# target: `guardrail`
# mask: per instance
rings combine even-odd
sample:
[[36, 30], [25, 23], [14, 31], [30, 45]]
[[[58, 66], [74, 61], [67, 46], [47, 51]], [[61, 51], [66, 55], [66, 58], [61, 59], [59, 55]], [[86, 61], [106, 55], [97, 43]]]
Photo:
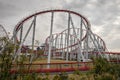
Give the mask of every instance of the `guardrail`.
[[[14, 64], [12, 65], [12, 69], [10, 71], [11, 74], [18, 73], [20, 71], [20, 67], [22, 69], [23, 73], [45, 73], [49, 72], [47, 73], [60, 72], [70, 72], [78, 70], [83, 71], [87, 71], [91, 69], [93, 65], [93, 63], [91, 62], [66, 62], [62, 63], [48, 63], [50, 64], [46, 63], [38, 63], [40, 64], [36, 63], [29, 65], [31, 64], [20, 64], [16, 65]], [[47, 68], [48, 64], [50, 67], [51, 68]]]

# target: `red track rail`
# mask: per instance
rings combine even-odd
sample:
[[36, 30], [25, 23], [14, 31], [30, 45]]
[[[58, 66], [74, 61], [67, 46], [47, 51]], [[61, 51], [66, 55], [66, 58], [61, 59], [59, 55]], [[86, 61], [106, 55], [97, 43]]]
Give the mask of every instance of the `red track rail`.
[[[18, 69], [19, 71], [18, 67], [17, 69], [18, 65], [20, 66], [24, 66], [26, 68], [23, 72], [23, 74], [32, 73], [47, 73], [48, 71], [48, 73], [63, 72], [72, 72], [77, 70], [84, 71], [88, 71], [92, 69], [93, 67], [93, 62], [65, 62], [63, 63], [48, 63], [50, 64], [46, 63], [36, 63], [32, 64], [30, 69], [28, 70], [27, 70], [30, 64], [21, 64], [23, 65], [20, 64], [16, 65], [14, 64], [12, 65], [12, 69], [10, 71], [11, 74], [15, 74], [18, 73], [19, 75], [19, 73]], [[120, 60], [112, 60], [108, 62], [116, 63], [120, 63]], [[50, 68], [47, 68], [47, 65], [50, 65]]]
[[[48, 63], [50, 64], [46, 63], [36, 63], [32, 64], [30, 70], [27, 70], [29, 66], [29, 64], [22, 64], [21, 66], [24, 66], [26, 68], [23, 73], [34, 73], [32, 72], [39, 73], [43, 73], [50, 72], [48, 73], [61, 72], [72, 72], [76, 70], [85, 71], [91, 70], [90, 69], [90, 68], [88, 64], [92, 64], [92, 62], [65, 62], [63, 63]], [[11, 66], [13, 67], [10, 71], [11, 75], [12, 74], [18, 73], [18, 70], [16, 65], [14, 64]], [[45, 67], [47, 67], [47, 65], [50, 65], [50, 68], [49, 69]], [[20, 66], [20, 64], [18, 65]]]

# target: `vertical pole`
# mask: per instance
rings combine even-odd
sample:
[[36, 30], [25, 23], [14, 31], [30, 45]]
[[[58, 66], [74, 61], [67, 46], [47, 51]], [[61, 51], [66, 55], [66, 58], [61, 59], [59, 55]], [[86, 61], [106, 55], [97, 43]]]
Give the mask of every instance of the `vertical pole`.
[[[62, 48], [66, 47], [65, 46], [65, 41], [64, 43], [65, 37], [64, 33], [63, 35], [63, 42], [62, 40], [63, 44], [62, 42]], [[63, 49], [62, 55], [62, 59], [64, 59], [65, 51], [65, 49]]]
[[[83, 53], [82, 48], [82, 37], [83, 33], [82, 35], [83, 32], [82, 27], [83, 29], [82, 22], [82, 18], [80, 18], [81, 22], [80, 20], [80, 45], [81, 53]], [[78, 54], [78, 59], [79, 59], [80, 55], [79, 57], [80, 54]], [[79, 60], [78, 60], [78, 61], [79, 61]]]
[[[60, 48], [63, 48], [63, 34], [61, 34], [61, 39], [60, 44]], [[60, 56], [62, 59], [63, 56], [63, 52], [65, 51], [61, 50], [60, 51]]]
[[55, 36], [51, 35], [51, 52], [52, 50], [51, 54], [52, 53], [50, 57], [53, 56], [53, 51], [52, 51], [54, 47], [53, 46], [54, 40], [53, 42], [54, 37]]
[[36, 16], [34, 16], [33, 28], [33, 32], [32, 41], [32, 54], [33, 54], [32, 58], [30, 62], [31, 63], [35, 54], [34, 51], [34, 45], [35, 37], [35, 33], [36, 21]]
[[[59, 44], [57, 44], [58, 42], [58, 36], [59, 34], [56, 35], [55, 44], [55, 48], [59, 48], [58, 47], [57, 45]], [[55, 50], [53, 56], [55, 56], [55, 53], [59, 50]]]
[[54, 12], [52, 12], [51, 17], [51, 21], [50, 34], [49, 46], [48, 55], [48, 62], [47, 60], [48, 65], [47, 68], [51, 68], [50, 67], [49, 63], [50, 65], [51, 53], [52, 41], [52, 36], [53, 26], [53, 22]]
[[88, 58], [88, 52], [89, 46], [88, 48], [89, 40], [89, 35], [87, 31], [86, 43], [86, 52], [85, 55], [87, 60]]
[[[68, 13], [68, 28], [67, 41], [67, 47], [69, 46], [69, 40], [70, 28], [70, 13]], [[69, 49], [70, 48], [67, 48], [66, 58], [66, 61], [68, 61]]]
[[89, 41], [89, 30], [83, 20], [82, 21], [82, 22], [86, 28], [86, 38], [84, 43], [85, 53], [84, 52], [85, 58], [88, 58], [88, 51], [89, 45], [88, 47]]
[[81, 45], [82, 37], [82, 31], [83, 33], [82, 26], [82, 19], [81, 17], [80, 28], [80, 43]]
[[33, 25], [33, 30], [32, 43], [32, 50], [34, 50], [34, 45], [35, 37], [35, 33], [36, 21], [36, 15], [34, 18], [34, 25], [33, 23], [34, 27]]
[[[88, 51], [89, 45], [88, 47], [89, 43], [89, 32], [88, 31], [89, 29], [87, 27], [87, 33], [86, 34], [87, 36], [85, 40], [86, 46], [86, 51], [85, 54], [87, 60], [88, 58]], [[84, 23], [84, 25], [85, 25], [85, 24]]]
[[[72, 52], [73, 48], [72, 46], [70, 49], [70, 55], [69, 53], [70, 57], [70, 60], [72, 60], [73, 54], [73, 50]], [[72, 38], [74, 37], [70, 36], [70, 45], [72, 45]]]
[[[77, 52], [78, 52], [78, 58], [77, 56], [79, 62], [80, 61], [82, 57], [82, 61], [86, 60], [84, 58], [84, 56], [81, 50], [82, 50], [81, 45], [80, 47], [81, 44], [79, 42], [78, 47], [79, 48]], [[71, 15], [70, 18], [73, 29], [75, 35], [77, 38], [77, 33], [76, 35], [74, 24], [72, 20], [72, 19]]]
[[23, 28], [23, 24], [21, 25], [20, 34], [20, 44], [22, 42], [22, 38]]
[[[67, 43], [67, 33], [65, 31], [65, 40], [64, 47], [68, 46], [67, 45], [66, 41]], [[64, 59], [66, 59], [66, 53], [67, 55], [66, 50], [66, 49], [64, 49]]]
[[[23, 28], [23, 24], [21, 25], [20, 34], [20, 45], [22, 41], [22, 40]], [[20, 51], [21, 53], [21, 48]], [[19, 56], [18, 59], [20, 58]], [[18, 42], [18, 44], [19, 44], [19, 43]]]

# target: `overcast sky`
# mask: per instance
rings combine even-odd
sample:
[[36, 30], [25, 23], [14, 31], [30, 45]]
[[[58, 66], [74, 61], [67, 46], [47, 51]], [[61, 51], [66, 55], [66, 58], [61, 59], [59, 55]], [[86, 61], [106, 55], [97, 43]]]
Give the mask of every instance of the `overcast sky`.
[[66, 9], [75, 11], [83, 15], [90, 21], [92, 28], [92, 30], [102, 38], [106, 43], [108, 50], [111, 51], [120, 52], [120, 0], [0, 0], [0, 24], [2, 24], [7, 31], [12, 33], [13, 30], [16, 24], [21, 20], [27, 16], [31, 14], [36, 12], [45, 10], [50, 9]]

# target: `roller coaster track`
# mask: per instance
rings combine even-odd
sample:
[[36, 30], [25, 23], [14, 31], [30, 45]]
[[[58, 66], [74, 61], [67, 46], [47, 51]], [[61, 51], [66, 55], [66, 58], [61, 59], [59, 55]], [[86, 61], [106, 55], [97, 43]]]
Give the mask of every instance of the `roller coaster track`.
[[[92, 69], [93, 67], [92, 68], [93, 62], [92, 61], [90, 62], [70, 62], [56, 63], [34, 63], [30, 66], [33, 67], [29, 70], [27, 70], [27, 69], [29, 65], [30, 64], [22, 64], [22, 66], [24, 66], [26, 68], [24, 72], [23, 71], [24, 74], [31, 73], [54, 73], [69, 72], [73, 72], [77, 70], [84, 71], [88, 71]], [[111, 62], [113, 65], [113, 63], [120, 64], [120, 53], [112, 52], [105, 52], [105, 54], [113, 54], [118, 56], [119, 54], [119, 60], [111, 60], [107, 62]], [[18, 71], [17, 65], [18, 66], [20, 66], [20, 64], [16, 65], [14, 64], [13, 63], [12, 68], [10, 71], [11, 74], [19, 74]], [[50, 65], [50, 68], [49, 69], [45, 67], [48, 65]]]
[[[50, 30], [50, 34], [48, 34], [45, 43], [45, 48], [46, 48], [44, 52], [46, 52], [48, 57], [48, 62], [46, 63], [37, 63], [39, 64], [32, 63], [32, 59], [30, 62], [30, 64], [21, 64], [26, 67], [25, 73], [34, 73], [32, 72], [39, 73], [44, 73], [48, 72], [52, 73], [57, 72], [72, 72], [76, 70], [86, 71], [90, 70], [93, 63], [92, 61], [86, 61], [84, 60], [89, 59], [88, 55], [91, 54], [93, 55], [94, 54], [102, 56], [103, 54], [109, 56], [110, 60], [109, 58], [108, 62], [119, 63], [120, 63], [120, 53], [112, 52], [108, 52], [104, 40], [99, 36], [93, 33], [91, 29], [91, 26], [88, 20], [82, 15], [76, 12], [68, 10], [45, 10], [47, 11], [42, 11], [34, 13], [35, 14], [30, 15], [19, 22], [18, 23], [15, 27], [13, 32], [13, 36], [12, 38], [15, 45], [19, 47], [14, 50], [14, 59], [18, 58], [15, 56], [19, 56], [19, 53], [22, 53], [22, 49], [23, 47], [26, 51], [27, 50], [26, 47], [27, 45], [31, 47], [31, 53], [33, 53], [33, 56], [36, 51], [34, 48], [35, 46], [35, 39], [36, 39], [35, 35], [37, 30], [39, 26], [44, 27], [49, 27], [48, 29]], [[61, 53], [59, 52], [65, 53], [67, 62], [61, 63], [50, 63], [51, 55], [53, 52], [56, 53]], [[69, 55], [69, 53], [75, 53], [77, 57], [77, 61], [75, 62], [70, 62], [68, 61]], [[17, 64], [12, 64], [12, 69], [9, 71], [13, 74], [18, 73], [18, 66], [22, 66], [20, 64], [16, 65]], [[57, 32], [57, 34], [55, 34], [54, 29], [55, 27], [59, 27], [60, 26], [66, 26], [68, 27], [64, 29], [63, 28], [61, 32]], [[64, 23], [66, 19], [66, 23], [64, 24], [59, 24], [59, 18], [62, 19], [62, 20]], [[61, 13], [65, 15], [64, 18], [61, 18], [60, 15]], [[39, 24], [39, 19], [40, 19], [44, 22], [40, 24]], [[27, 69], [29, 66], [33, 67], [28, 70]], [[47, 18], [44, 17], [45, 14], [47, 14]], [[42, 26], [43, 23], [46, 26]], [[57, 16], [56, 18], [56, 15], [60, 17], [58, 18]], [[40, 38], [42, 38], [45, 36], [43, 35], [44, 36]], [[51, 48], [56, 47], [53, 49]], [[59, 46], [63, 45], [62, 46], [62, 47]], [[45, 22], [43, 21], [46, 20]], [[45, 55], [40, 55], [43, 56]], [[82, 61], [84, 62], [79, 62]]]

